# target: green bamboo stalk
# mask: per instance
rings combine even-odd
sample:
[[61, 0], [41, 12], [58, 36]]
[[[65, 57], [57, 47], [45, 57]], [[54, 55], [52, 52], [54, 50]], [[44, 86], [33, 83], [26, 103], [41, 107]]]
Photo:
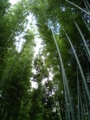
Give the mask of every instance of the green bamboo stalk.
[[88, 12], [82, 8], [72, 2], [71, 2], [67, 0], [64, 0], [67, 2], [79, 9], [85, 13], [89, 15], [90, 15], [90, 12]]
[[14, 64], [15, 64], [22, 53], [27, 43], [27, 41], [24, 45], [24, 46], [21, 52], [17, 55], [15, 55], [15, 57], [10, 68], [7, 73], [2, 79], [0, 83], [0, 86], [3, 86], [1, 85], [5, 82], [4, 81], [8, 80], [11, 74], [12, 68], [13, 70]]
[[86, 55], [89, 61], [90, 61], [90, 57], [89, 57], [87, 52], [85, 48], [84, 48]]
[[[17, 24], [14, 29], [10, 35], [10, 36], [7, 41], [4, 47], [7, 47], [8, 44], [15, 31], [17, 27]], [[3, 50], [0, 54], [3, 54], [4, 52]]]
[[80, 120], [80, 104], [79, 91], [80, 91], [79, 86], [79, 81], [78, 70], [78, 66], [77, 68], [77, 90], [78, 102], [78, 120]]
[[23, 67], [22, 72], [20, 77], [20, 81], [21, 81], [23, 74], [24, 71], [27, 63], [27, 60], [26, 60]]
[[90, 94], [89, 89], [87, 85], [87, 84], [83, 71], [80, 63], [77, 55], [72, 43], [68, 35], [64, 29], [63, 27], [63, 29], [68, 40], [70, 44], [74, 54], [76, 60], [80, 71], [81, 75], [85, 88], [88, 98], [88, 99], [90, 103]]
[[90, 11], [90, 5], [88, 1], [89, 0], [86, 0], [86, 2], [88, 6], [88, 7]]
[[81, 93], [81, 91], [78, 92], [80, 92], [79, 96], [80, 94], [80, 101], [81, 113], [81, 120], [85, 120], [84, 111], [82, 100]]
[[70, 111], [68, 107], [68, 102], [69, 104], [68, 97], [66, 89], [64, 82], [63, 81], [64, 87], [64, 91], [65, 97], [65, 101], [66, 113], [66, 120], [70, 120], [70, 115], [69, 111]]
[[80, 103], [81, 113], [81, 120], [85, 120], [84, 117], [84, 111], [82, 102], [81, 93], [79, 90], [80, 94], [79, 92], [80, 99]]
[[90, 120], [90, 114], [88, 108], [89, 105], [88, 104], [86, 95], [85, 90], [83, 85], [84, 98], [85, 98], [86, 111], [88, 119], [89, 120]]
[[[11, 38], [15, 32], [18, 27], [18, 23], [20, 23], [21, 18], [23, 14], [27, 13], [27, 11], [30, 6], [31, 5], [33, 4], [28, 4], [25, 9], [26, 10], [22, 11], [22, 15], [21, 13], [18, 19], [17, 24], [16, 24], [14, 29], [10, 35], [10, 36], [7, 41], [5, 45], [6, 48], [9, 43], [11, 39]], [[25, 19], [21, 22], [24, 23], [26, 20]], [[2, 52], [0, 54], [3, 54], [3, 50]]]
[[81, 31], [77, 23], [75, 22], [74, 22], [76, 27], [77, 27], [78, 30], [80, 34], [84, 44], [87, 51], [88, 56], [90, 59], [90, 51], [88, 47], [85, 39], [82, 32]]
[[67, 91], [68, 98], [70, 106], [71, 114], [72, 120], [75, 120], [74, 113], [74, 109], [73, 111], [74, 107], [73, 109], [72, 104], [71, 98], [70, 91], [68, 84], [67, 79], [65, 72], [64, 66], [61, 55], [60, 50], [57, 43], [55, 36], [52, 29], [51, 30], [53, 37], [57, 50], [59, 57], [61, 67], [63, 80], [63, 84], [65, 84], [65, 88]]
[[85, 21], [83, 17], [82, 18], [83, 20], [89, 32], [90, 32], [90, 28], [86, 21]]
[[83, 1], [87, 10], [89, 11], [89, 8], [86, 1], [84, 0]]

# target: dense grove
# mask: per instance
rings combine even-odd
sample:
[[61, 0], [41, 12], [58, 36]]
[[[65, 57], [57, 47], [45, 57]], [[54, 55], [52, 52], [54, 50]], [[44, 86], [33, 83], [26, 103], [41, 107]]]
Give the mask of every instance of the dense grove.
[[[0, 0], [0, 120], [90, 120], [90, 4], [89, 0], [21, 0], [16, 4], [12, 6], [8, 0]], [[35, 50], [33, 49], [40, 39], [42, 48], [40, 48], [37, 55], [35, 57], [34, 54]], [[35, 23], [34, 27], [27, 18], [31, 13], [34, 17]], [[32, 87], [32, 83], [36, 83], [38, 87]], [[37, 39], [37, 42], [34, 40]]]

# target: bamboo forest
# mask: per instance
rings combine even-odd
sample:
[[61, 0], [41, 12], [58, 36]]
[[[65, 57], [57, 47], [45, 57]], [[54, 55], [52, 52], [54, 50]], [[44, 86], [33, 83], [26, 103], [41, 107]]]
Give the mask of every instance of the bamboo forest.
[[0, 120], [90, 120], [90, 0], [18, 0], [14, 5], [8, 0], [0, 0]]

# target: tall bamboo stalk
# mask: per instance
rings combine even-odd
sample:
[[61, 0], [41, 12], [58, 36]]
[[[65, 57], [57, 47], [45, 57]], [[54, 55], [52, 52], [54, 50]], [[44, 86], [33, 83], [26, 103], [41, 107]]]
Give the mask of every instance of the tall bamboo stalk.
[[0, 86], [3, 86], [1, 85], [5, 82], [4, 81], [8, 80], [11, 74], [12, 68], [13, 70], [14, 64], [15, 64], [22, 53], [25, 47], [26, 47], [27, 41], [24, 45], [23, 49], [22, 50], [18, 55], [16, 54], [14, 59], [13, 60], [12, 64], [10, 68], [7, 72], [6, 74], [2, 79], [0, 83]]
[[79, 92], [80, 90], [79, 85], [79, 81], [78, 70], [78, 66], [77, 68], [77, 90], [78, 102], [78, 120], [80, 120], [80, 98], [79, 95], [80, 97]]
[[79, 91], [80, 103], [80, 108], [81, 120], [85, 120], [84, 115], [84, 110], [82, 101], [81, 92], [82, 91]]
[[87, 84], [83, 71], [80, 63], [77, 55], [72, 43], [68, 35], [64, 29], [63, 27], [63, 29], [68, 40], [70, 44], [74, 54], [76, 60], [80, 71], [81, 75], [85, 88], [88, 98], [88, 99], [90, 103], [90, 94], [89, 89], [87, 85]]
[[[19, 16], [17, 22], [17, 23], [14, 28], [14, 29], [11, 33], [4, 47], [7, 47], [13, 35], [18, 27], [18, 25], [20, 22], [22, 15], [27, 14], [28, 8], [31, 7], [29, 6], [33, 4], [28, 4], [25, 9], [23, 12], [22, 10], [22, 12]], [[23, 19], [22, 23], [24, 24], [24, 23], [26, 20], [27, 19]], [[0, 54], [3, 54], [4, 52], [3, 50]], [[22, 7], [22, 2], [21, 5]], [[25, 16], [25, 18], [26, 18], [26, 17]]]
[[[59, 50], [58, 44], [52, 29], [51, 29], [54, 41], [56, 46], [56, 48], [59, 56], [60, 64], [61, 65], [61, 70], [62, 70], [62, 78], [63, 78], [64, 90], [65, 91], [65, 99], [67, 103], [67, 101], [69, 101], [69, 104], [70, 104], [71, 119], [72, 118], [72, 120], [75, 120], [75, 117], [74, 117], [74, 110], [73, 110], [74, 109], [72, 105], [71, 95], [70, 95], [70, 90], [68, 85], [68, 82], [67, 82], [67, 77], [66, 77], [65, 69], [64, 69], [64, 64], [63, 64], [62, 57], [61, 57], [60, 49]], [[69, 108], [67, 108], [67, 114], [69, 113]], [[67, 100], [67, 97], [66, 96], [68, 96], [68, 100]], [[67, 107], [68, 107], [68, 104], [67, 104]], [[66, 92], [68, 92], [66, 93]], [[67, 95], [66, 94], [67, 94]]]
[[87, 115], [88, 119], [89, 120], [90, 120], [90, 115], [88, 107], [89, 106], [88, 103], [85, 90], [83, 85], [83, 90], [85, 101], [86, 111], [85, 111]]
[[75, 22], [74, 22], [76, 27], [77, 27], [78, 30], [80, 34], [84, 44], [89, 58], [90, 60], [90, 51], [87, 44], [82, 32], [81, 31], [77, 23]]

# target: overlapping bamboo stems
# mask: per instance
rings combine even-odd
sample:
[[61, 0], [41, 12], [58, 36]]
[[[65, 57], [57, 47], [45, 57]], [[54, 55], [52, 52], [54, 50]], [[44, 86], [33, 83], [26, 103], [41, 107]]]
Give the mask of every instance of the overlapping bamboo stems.
[[[68, 100], [68, 96], [66, 90], [65, 84], [63, 84], [64, 86], [64, 90], [65, 98], [65, 102], [66, 114], [66, 120], [70, 120], [70, 111], [68, 105], [69, 101]], [[63, 75], [62, 74], [62, 76], [63, 76]]]
[[[10, 37], [8, 39], [4, 47], [7, 47], [13, 35], [14, 35], [15, 31], [17, 30], [18, 26], [21, 22], [20, 22], [22, 15], [27, 14], [29, 7], [30, 7], [30, 5], [34, 4], [33, 2], [32, 4], [28, 4], [23, 12], [23, 10], [19, 17], [18, 18], [17, 24], [15, 25], [14, 30], [11, 32]], [[24, 23], [26, 21], [26, 19], [23, 19], [22, 23]], [[3, 54], [3, 52], [1, 52], [0, 54]], [[22, 3], [21, 3], [22, 4]], [[22, 6], [22, 5], [21, 6]], [[26, 18], [26, 17], [25, 17]]]
[[[7, 71], [6, 75], [4, 75], [0, 83], [0, 86], [2, 86], [3, 82], [3, 80], [7, 80], [10, 76], [12, 69], [14, 66], [14, 65], [19, 57], [22, 53], [27, 43], [27, 40], [26, 43], [25, 43], [23, 48], [19, 54], [17, 56], [17, 54], [14, 50], [15, 54], [15, 58], [14, 58], [11, 66], [9, 70]], [[30, 6], [30, 5], [34, 4], [33, 2], [32, 4], [28, 4], [25, 9], [26, 10], [22, 11], [22, 15], [21, 13], [18, 19], [18, 23], [16, 26], [15, 24], [15, 27], [11, 34], [10, 35], [10, 36], [7, 41], [5, 45], [5, 48], [7, 46], [11, 39], [11, 38], [18, 27], [19, 22], [20, 23], [21, 16], [24, 14], [27, 14], [27, 11]], [[25, 20], [24, 18], [22, 22], [23, 22], [24, 24]], [[3, 53], [2, 51], [1, 54]], [[21, 2], [21, 4], [22, 4], [22, 3]]]
[[90, 10], [90, 5], [88, 1], [89, 0], [84, 0], [86, 5], [87, 5], [88, 9], [89, 12]]
[[70, 113], [71, 111], [71, 116], [72, 120], [75, 120], [74, 114], [74, 110], [72, 109], [74, 109], [72, 103], [70, 91], [68, 84], [68, 82], [65, 71], [64, 66], [61, 55], [60, 50], [58, 46], [58, 44], [52, 29], [51, 29], [53, 37], [56, 47], [59, 57], [61, 67], [62, 75], [63, 82], [65, 95], [66, 111], [67, 119], [68, 120], [70, 119]]
[[[77, 23], [74, 21], [75, 25], [77, 28], [80, 34], [81, 37], [85, 46], [87, 54], [86, 54], [89, 60], [90, 60], [90, 51], [86, 42], [86, 41], [83, 35], [83, 33], [81, 31]], [[89, 62], [90, 62], [90, 61]]]
[[88, 120], [90, 120], [90, 116], [89, 109], [88, 110], [89, 105], [87, 99], [85, 89], [83, 85], [83, 95], [85, 99], [85, 117], [88, 117]]
[[82, 8], [72, 2], [71, 2], [67, 0], [64, 0], [67, 2], [79, 9], [88, 15], [90, 15], [90, 12], [88, 12]]
[[88, 4], [86, 0], [83, 0], [85, 6], [88, 11], [90, 11], [89, 8]]
[[[1, 80], [0, 86], [3, 86], [4, 81], [8, 80], [11, 74], [12, 68], [13, 70], [14, 65], [20, 56], [22, 54], [25, 47], [27, 43], [26, 43], [23, 48], [22, 50], [18, 55], [16, 54], [11, 66], [9, 70], [8, 69], [6, 76], [5, 74], [5, 79], [3, 76], [2, 82]], [[26, 66], [27, 60], [26, 61], [23, 67], [20, 78], [19, 82], [21, 82], [22, 76]], [[4, 110], [2, 110], [2, 112], [0, 116], [0, 120], [2, 120], [4, 116], [5, 113], [5, 108], [3, 108]], [[3, 90], [2, 93], [3, 95]], [[14, 99], [13, 97], [12, 99]], [[18, 87], [17, 88], [18, 90]], [[19, 107], [19, 106], [18, 105], [18, 107]]]
[[14, 65], [20, 56], [22, 54], [25, 47], [27, 43], [27, 41], [24, 45], [23, 49], [22, 50], [19, 54], [16, 54], [12, 62], [12, 64], [10, 68], [7, 72], [6, 75], [4, 75], [0, 83], [0, 88], [4, 82], [4, 81], [8, 80], [11, 74], [12, 68], [13, 70]]
[[81, 65], [75, 50], [71, 41], [68, 35], [64, 29], [63, 27], [63, 29], [64, 31], [68, 41], [69, 41], [71, 47], [73, 51], [75, 58], [77, 62], [77, 64], [79, 68], [81, 75], [84, 85], [87, 95], [89, 102], [90, 104], [90, 94], [88, 86], [83, 72]]
[[[0, 120], [3, 120], [3, 118], [5, 114], [5, 108], [2, 108], [2, 113], [0, 115]], [[27, 60], [24, 65], [21, 73], [20, 80], [19, 80], [21, 83], [21, 79], [26, 65]], [[16, 93], [18, 89], [18, 85], [16, 91]], [[13, 116], [16, 118], [18, 116]], [[14, 96], [12, 99], [14, 100]], [[18, 108], [20, 107], [19, 105]], [[20, 98], [20, 100], [21, 100], [21, 99]], [[3, 107], [3, 106], [2, 105], [2, 107]], [[4, 111], [3, 112], [3, 110], [4, 110]], [[18, 112], [18, 111], [17, 110], [17, 112]]]

